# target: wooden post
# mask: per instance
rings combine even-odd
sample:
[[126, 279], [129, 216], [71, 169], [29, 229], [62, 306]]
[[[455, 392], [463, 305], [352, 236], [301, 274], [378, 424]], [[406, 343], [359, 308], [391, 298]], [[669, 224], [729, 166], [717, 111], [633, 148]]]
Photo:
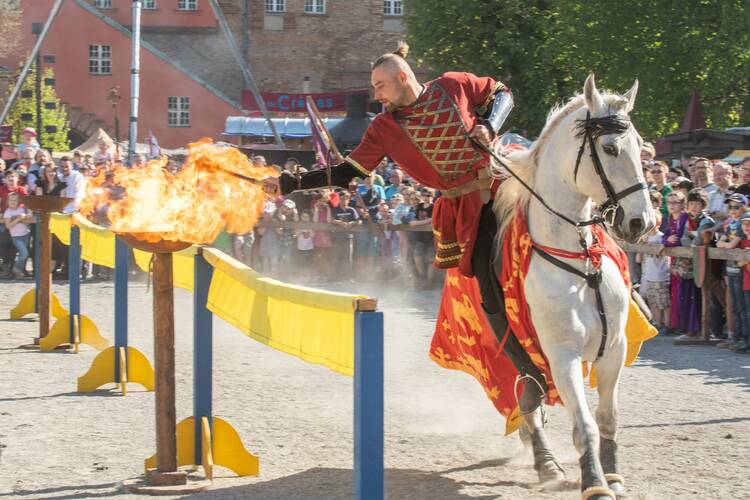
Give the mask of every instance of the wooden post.
[[154, 257], [153, 281], [154, 291], [153, 301], [155, 380], [156, 452], [157, 468], [159, 472], [177, 472], [176, 437], [175, 381], [174, 318], [172, 267], [172, 253], [156, 253]]
[[[38, 306], [40, 324], [39, 335], [40, 340], [49, 334], [51, 313], [50, 309], [51, 299], [51, 245], [50, 222], [50, 213], [41, 210], [40, 215], [40, 242], [39, 240], [40, 250], [39, 267], [38, 271], [39, 275]], [[72, 269], [68, 272], [74, 272]]]

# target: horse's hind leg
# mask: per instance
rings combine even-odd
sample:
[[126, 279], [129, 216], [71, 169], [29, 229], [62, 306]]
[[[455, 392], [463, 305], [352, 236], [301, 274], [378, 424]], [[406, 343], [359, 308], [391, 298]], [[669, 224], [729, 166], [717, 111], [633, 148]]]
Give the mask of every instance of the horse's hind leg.
[[524, 414], [524, 422], [520, 430], [522, 440], [531, 444], [533, 452], [534, 462], [534, 467], [538, 474], [540, 483], [544, 483], [564, 479], [564, 471], [557, 461], [550, 447], [545, 433], [543, 427], [541, 407], [538, 407], [531, 412]]
[[626, 494], [623, 477], [618, 474], [617, 457], [617, 423], [618, 411], [617, 407], [618, 383], [626, 353], [625, 341], [621, 341], [608, 348], [602, 360], [596, 363], [597, 373], [597, 387], [599, 395], [599, 404], [596, 411], [596, 420], [598, 424], [600, 436], [600, 460], [609, 486], [615, 493], [618, 499], [624, 498]]
[[586, 500], [608, 500], [615, 497], [607, 485], [599, 458], [599, 435], [597, 425], [588, 408], [583, 388], [583, 378], [580, 354], [574, 350], [556, 345], [556, 349], [546, 349], [553, 377], [559, 393], [573, 423], [573, 438], [574, 444], [579, 454], [579, 462], [581, 469], [581, 482], [582, 498]]

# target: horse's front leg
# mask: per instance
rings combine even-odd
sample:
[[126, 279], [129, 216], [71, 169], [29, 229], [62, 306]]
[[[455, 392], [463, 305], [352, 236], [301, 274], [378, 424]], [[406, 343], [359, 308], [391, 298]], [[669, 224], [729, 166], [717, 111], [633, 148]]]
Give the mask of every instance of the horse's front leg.
[[615, 493], [619, 499], [624, 498], [626, 494], [623, 477], [619, 475], [617, 464], [617, 423], [618, 411], [617, 407], [618, 391], [618, 384], [626, 354], [626, 344], [624, 335], [621, 335], [615, 344], [607, 348], [603, 357], [596, 362], [597, 376], [597, 388], [599, 395], [599, 404], [596, 411], [596, 418], [600, 435], [600, 459], [605, 476], [609, 486]]
[[581, 469], [581, 481], [582, 499], [587, 500], [605, 500], [614, 499], [615, 495], [608, 487], [599, 458], [599, 437], [597, 425], [588, 408], [584, 392], [581, 356], [579, 351], [559, 344], [552, 349], [544, 349], [549, 360], [551, 371], [559, 393], [573, 423], [573, 438], [574, 444], [579, 454], [579, 462]]

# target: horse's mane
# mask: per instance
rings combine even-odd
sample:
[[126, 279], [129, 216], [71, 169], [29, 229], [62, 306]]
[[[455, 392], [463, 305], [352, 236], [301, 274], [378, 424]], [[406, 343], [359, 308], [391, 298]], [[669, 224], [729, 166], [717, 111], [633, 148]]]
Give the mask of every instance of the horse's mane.
[[[585, 105], [584, 96], [579, 94], [553, 108], [549, 113], [544, 127], [539, 137], [528, 150], [512, 152], [503, 157], [504, 162], [529, 186], [533, 186], [535, 178], [541, 146], [546, 141], [562, 120]], [[501, 184], [494, 202], [493, 207], [498, 223], [498, 239], [502, 237], [510, 222], [518, 212], [525, 212], [531, 197], [530, 193], [516, 178], [510, 177]], [[493, 170], [504, 170], [502, 166], [493, 164]]]

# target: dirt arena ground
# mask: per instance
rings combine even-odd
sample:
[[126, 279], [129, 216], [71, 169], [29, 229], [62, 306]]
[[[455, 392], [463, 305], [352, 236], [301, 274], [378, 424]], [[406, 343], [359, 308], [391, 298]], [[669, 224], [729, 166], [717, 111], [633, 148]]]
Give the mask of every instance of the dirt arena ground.
[[[393, 499], [577, 499], [579, 474], [567, 416], [561, 407], [551, 408], [548, 431], [570, 480], [551, 490], [538, 487], [529, 450], [524, 450], [516, 436], [503, 437], [504, 422], [469, 375], [440, 368], [427, 357], [440, 292], [337, 285], [332, 288], [376, 295], [385, 314], [385, 452], [387, 497]], [[15, 322], [0, 320], [0, 499], [136, 498], [119, 489], [119, 481], [140, 475], [144, 458], [154, 451], [154, 396], [134, 385], [125, 398], [105, 390], [88, 395], [76, 394], [76, 379], [87, 370], [96, 352], [85, 347], [79, 355], [61, 352], [47, 354], [17, 348], [34, 337], [39, 325], [31, 320]], [[638, 364], [625, 370], [620, 389], [620, 462], [632, 499], [747, 499], [745, 484], [750, 458], [750, 357], [710, 347], [674, 347], [669, 338], [657, 338], [645, 346]], [[251, 340], [222, 321], [215, 318], [214, 412], [234, 425], [247, 447], [261, 458], [260, 477], [238, 478], [220, 468], [212, 490], [195, 498], [318, 499], [351, 499], [352, 471], [352, 380], [283, 354]], [[186, 291], [176, 290], [178, 420], [192, 413], [192, 369], [191, 297]], [[130, 285], [130, 343], [152, 358], [151, 296], [143, 283]], [[113, 334], [113, 284], [89, 282], [82, 287], [82, 312], [93, 319], [110, 342]], [[4, 318], [31, 283], [0, 282], [0, 318]], [[67, 304], [66, 286], [54, 284], [63, 304]], [[592, 406], [596, 401], [595, 393], [588, 390]]]

